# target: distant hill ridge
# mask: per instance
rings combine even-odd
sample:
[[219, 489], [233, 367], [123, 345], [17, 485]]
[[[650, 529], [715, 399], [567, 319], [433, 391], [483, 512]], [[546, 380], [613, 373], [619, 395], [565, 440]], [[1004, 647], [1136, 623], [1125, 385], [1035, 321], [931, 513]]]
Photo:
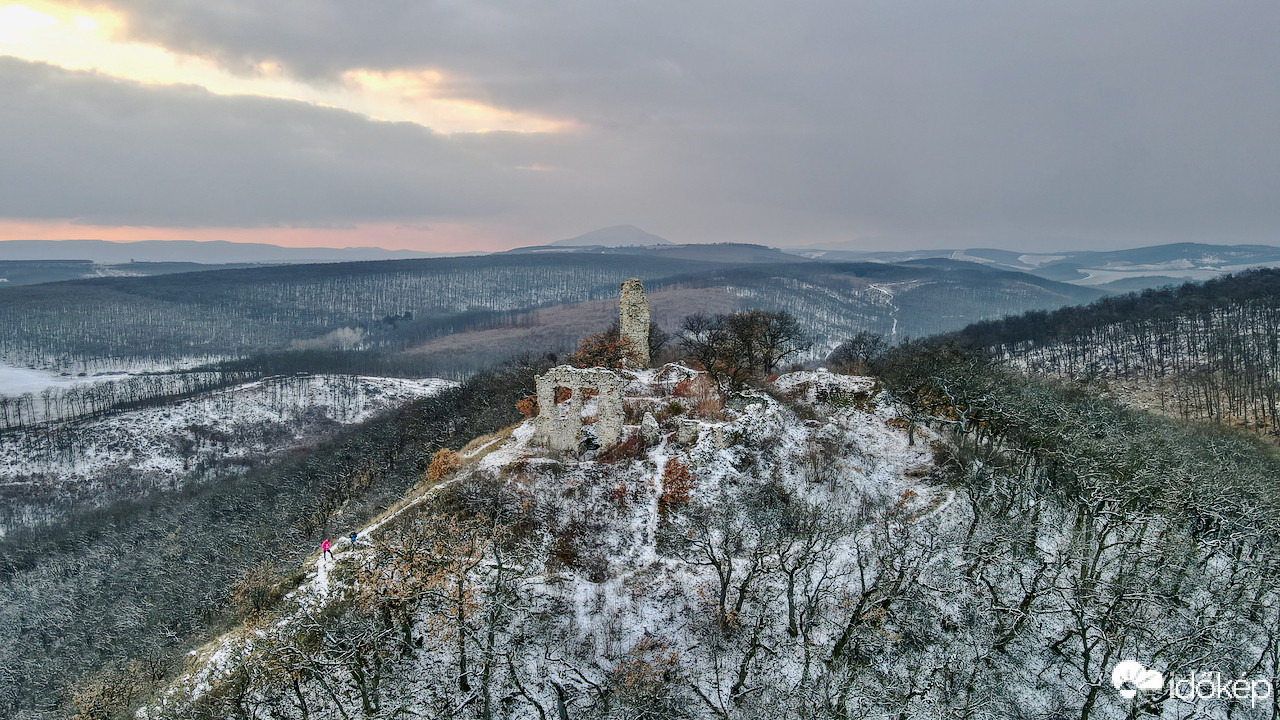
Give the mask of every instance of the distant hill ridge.
[[244, 263], [289, 263], [405, 259], [438, 256], [442, 254], [405, 250], [389, 250], [373, 247], [326, 248], [322, 247], [287, 247], [262, 243], [246, 243], [223, 241], [159, 240], [124, 242], [90, 239], [69, 240], [16, 240], [0, 241], [0, 261], [55, 260], [75, 260], [109, 264], [136, 262], [177, 262], [211, 264]]
[[[438, 253], [370, 247], [327, 248], [321, 247], [294, 248], [268, 244], [219, 241], [157, 240], [127, 243], [99, 240], [0, 240], [0, 263], [30, 261], [87, 261], [105, 266], [132, 263], [192, 263], [208, 265], [279, 264], [387, 260], [469, 255], [562, 253], [642, 255], [735, 264], [803, 261], [900, 263], [914, 260], [947, 259], [1018, 272], [1115, 293], [1203, 280], [1253, 267], [1280, 267], [1280, 247], [1264, 245], [1216, 245], [1204, 243], [1177, 243], [1104, 251], [1064, 250], [1027, 252], [986, 247], [919, 250], [868, 251], [849, 243], [823, 248], [776, 248], [750, 243], [676, 243], [632, 225], [615, 225], [545, 244], [524, 246], [496, 253], [470, 252]], [[104, 274], [153, 274], [173, 271], [177, 268], [115, 268]], [[46, 280], [77, 277], [71, 268], [63, 268]], [[31, 281], [22, 281], [0, 272], [12, 285]], [[79, 274], [81, 278], [105, 273], [96, 270]]]
[[839, 248], [795, 250], [798, 254], [825, 261], [867, 261], [897, 263], [913, 260], [941, 258], [977, 263], [996, 268], [1025, 272], [1045, 278], [1085, 286], [1091, 286], [1110, 292], [1121, 292], [1173, 285], [1188, 281], [1200, 281], [1253, 267], [1280, 266], [1280, 247], [1264, 245], [1215, 245], [1203, 243], [1175, 243], [1107, 251], [1081, 251], [1075, 250], [1024, 252], [990, 248], [884, 251], [875, 252]]

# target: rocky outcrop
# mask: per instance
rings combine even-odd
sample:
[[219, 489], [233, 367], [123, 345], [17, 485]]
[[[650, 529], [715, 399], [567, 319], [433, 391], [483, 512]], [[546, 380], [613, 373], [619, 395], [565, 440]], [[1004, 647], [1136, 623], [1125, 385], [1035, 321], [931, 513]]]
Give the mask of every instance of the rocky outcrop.
[[641, 424], [641, 433], [644, 440], [647, 444], [652, 445], [657, 443], [661, 436], [661, 430], [659, 424], [654, 415], [650, 412], [646, 412], [643, 417]]

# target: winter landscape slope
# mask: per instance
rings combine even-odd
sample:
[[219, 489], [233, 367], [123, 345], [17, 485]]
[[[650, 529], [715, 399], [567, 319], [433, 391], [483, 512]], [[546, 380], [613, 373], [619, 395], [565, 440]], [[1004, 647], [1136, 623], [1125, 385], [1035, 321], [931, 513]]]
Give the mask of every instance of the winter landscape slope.
[[[618, 682], [612, 701], [619, 709], [680, 715], [780, 701], [826, 676], [818, 648], [829, 652], [841, 629], [816, 617], [848, 597], [858, 570], [858, 545], [908, 525], [948, 527], [953, 493], [928, 482], [932, 456], [927, 442], [912, 447], [870, 379], [801, 372], [779, 378], [779, 390], [816, 401], [828, 412], [806, 422], [768, 395], [756, 394], [722, 411], [695, 371], [670, 366], [634, 375], [627, 391], [628, 415], [657, 412], [669, 428], [648, 447], [634, 425], [621, 450], [578, 457], [551, 454], [533, 442], [533, 419], [471, 445], [450, 477], [407, 498], [394, 512], [360, 531], [358, 543], [315, 561], [314, 569], [277, 611], [199, 652], [190, 671], [140, 715], [151, 718], [234, 712], [236, 705], [267, 703], [287, 714], [445, 714], [483, 703], [514, 717], [537, 717], [564, 705], [576, 715], [600, 701], [595, 692]], [[389, 602], [400, 605], [399, 628], [375, 629], [346, 665], [331, 657], [326, 623]], [[455, 585], [467, 598], [463, 624], [446, 628], [450, 614], [427, 609], [426, 597], [446, 596]], [[681, 416], [697, 417], [698, 439], [678, 442], [671, 428]], [[272, 669], [278, 661], [293, 662], [304, 683], [291, 690]], [[778, 595], [775, 561], [792, 574], [785, 601]], [[442, 520], [437, 513], [451, 506], [480, 520]], [[459, 644], [472, 654], [473, 671], [455, 651]], [[674, 673], [689, 677], [690, 687], [674, 682]], [[589, 419], [596, 411], [590, 401], [582, 411]], [[794, 613], [777, 611], [787, 601]]]
[[[1263, 570], [1274, 556], [1276, 493], [1247, 489], [1276, 467], [1235, 438], [1199, 435], [1014, 375], [918, 357], [892, 375], [893, 396], [872, 379], [802, 371], [721, 402], [699, 374], [675, 365], [628, 375], [626, 436], [618, 447], [556, 454], [538, 445], [532, 419], [438, 456], [426, 481], [332, 556], [313, 557], [279, 603], [194, 653], [185, 673], [146, 704], [139, 717], [381, 717], [993, 718], [1270, 717], [1273, 696], [1183, 701], [1167, 692], [1125, 697], [1110, 686], [1110, 668], [1122, 658], [1140, 657], [1177, 676], [1207, 664], [1230, 676], [1251, 676], [1276, 658], [1277, 581]], [[1210, 508], [1197, 504], [1211, 488], [1240, 491], [1240, 500]], [[581, 409], [588, 424], [597, 410], [589, 401]]]
[[270, 378], [203, 394], [188, 400], [152, 408], [122, 412], [100, 419], [63, 423], [0, 435], [0, 536], [12, 528], [54, 522], [64, 518], [69, 508], [89, 503], [99, 505], [234, 474], [304, 446], [317, 444], [341, 426], [355, 424], [416, 399], [430, 396], [453, 384], [442, 380], [321, 375]]
[[[419, 480], [434, 451], [506, 426], [520, 416], [514, 407], [541, 366], [508, 363], [360, 422], [334, 427], [333, 431], [212, 482], [188, 482], [178, 490], [152, 489], [141, 497], [118, 500], [99, 507], [77, 509], [69, 519], [53, 524], [20, 527], [0, 538], [0, 712], [0, 717], [47, 720], [85, 713], [92, 717], [130, 717], [145, 692], [174, 669], [190, 646], [218, 632], [257, 595], [241, 592], [257, 586], [254, 579], [296, 565], [326, 535], [333, 537], [369, 521]], [[245, 393], [248, 406], [270, 408], [273, 403], [259, 393]]]
[[1035, 373], [1097, 382], [1140, 407], [1183, 417], [1231, 423], [1275, 434], [1280, 420], [1280, 269], [1256, 269], [1200, 283], [1104, 299], [1090, 305], [1021, 315], [975, 324], [959, 332], [957, 336]]

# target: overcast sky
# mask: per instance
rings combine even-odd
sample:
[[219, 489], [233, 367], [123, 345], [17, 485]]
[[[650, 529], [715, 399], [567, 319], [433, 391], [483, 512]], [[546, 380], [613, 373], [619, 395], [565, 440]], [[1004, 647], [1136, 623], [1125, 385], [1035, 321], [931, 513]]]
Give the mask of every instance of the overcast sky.
[[552, 241], [609, 225], [631, 223], [676, 242], [748, 241], [778, 246], [838, 246], [866, 249], [993, 246], [1040, 251], [1189, 241], [1280, 244], [1280, 2], [1155, 0], [786, 2], [385, 0], [123, 0], [0, 2], [0, 238], [211, 239], [444, 250], [491, 249]]

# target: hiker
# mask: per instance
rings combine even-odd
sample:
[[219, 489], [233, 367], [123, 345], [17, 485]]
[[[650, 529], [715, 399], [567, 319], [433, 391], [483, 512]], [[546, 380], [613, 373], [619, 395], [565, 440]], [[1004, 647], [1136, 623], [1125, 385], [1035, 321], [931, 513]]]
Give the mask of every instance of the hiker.
[[358, 535], [357, 532], [351, 532], [349, 539], [353, 549], [356, 544]]
[[331, 561], [333, 556], [330, 550], [330, 542], [327, 538], [322, 541], [322, 557], [327, 555]]

